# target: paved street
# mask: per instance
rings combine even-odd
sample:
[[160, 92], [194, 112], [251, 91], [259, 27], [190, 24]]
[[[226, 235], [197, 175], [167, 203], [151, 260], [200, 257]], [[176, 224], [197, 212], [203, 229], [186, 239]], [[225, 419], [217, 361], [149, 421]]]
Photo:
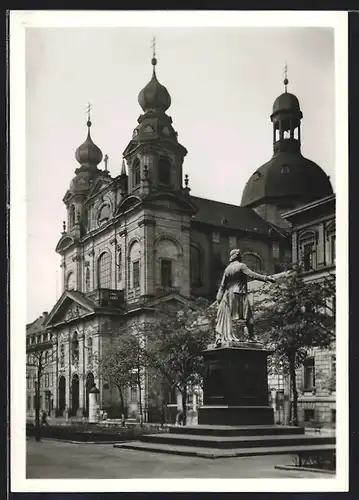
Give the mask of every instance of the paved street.
[[270, 456], [216, 459], [208, 459], [120, 449], [107, 444], [77, 444], [48, 440], [44, 440], [38, 443], [31, 439], [27, 439], [27, 478], [56, 479], [73, 479], [90, 478], [101, 479], [152, 478], [233, 478], [332, 478], [327, 474], [314, 474], [309, 472], [277, 470], [273, 469], [275, 465], [292, 464], [291, 456]]

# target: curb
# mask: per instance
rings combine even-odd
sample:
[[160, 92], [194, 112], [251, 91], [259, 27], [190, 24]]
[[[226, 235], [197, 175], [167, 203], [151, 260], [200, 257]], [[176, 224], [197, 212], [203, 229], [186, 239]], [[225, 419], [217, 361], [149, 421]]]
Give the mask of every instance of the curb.
[[288, 465], [275, 465], [274, 468], [279, 470], [296, 471], [301, 471], [301, 472], [305, 471], [315, 473], [322, 473], [335, 476], [336, 475], [336, 471], [332, 471], [324, 469], [320, 469], [305, 467], [300, 467]]
[[41, 441], [54, 441], [70, 443], [75, 444], [110, 444], [114, 445], [115, 444], [120, 444], [124, 442], [122, 441], [79, 441], [64, 439], [44, 437], [43, 437], [42, 436]]

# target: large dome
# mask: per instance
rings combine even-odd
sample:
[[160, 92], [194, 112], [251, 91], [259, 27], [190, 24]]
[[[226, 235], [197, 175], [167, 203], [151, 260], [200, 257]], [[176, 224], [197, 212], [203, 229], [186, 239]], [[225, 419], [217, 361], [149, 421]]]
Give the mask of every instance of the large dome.
[[304, 157], [299, 152], [280, 152], [254, 172], [246, 184], [243, 192], [241, 204], [243, 206], [253, 207], [272, 202], [278, 203], [282, 200], [304, 203], [330, 195], [333, 191], [329, 178], [321, 168], [314, 162]]
[[153, 69], [153, 73], [152, 77], [150, 81], [140, 92], [138, 97], [138, 101], [140, 105], [144, 112], [151, 110], [156, 111], [160, 111], [164, 112], [170, 107], [171, 103], [171, 98], [169, 93], [166, 88], [158, 82], [155, 71], [155, 65], [157, 64], [157, 60], [154, 57], [152, 60]]

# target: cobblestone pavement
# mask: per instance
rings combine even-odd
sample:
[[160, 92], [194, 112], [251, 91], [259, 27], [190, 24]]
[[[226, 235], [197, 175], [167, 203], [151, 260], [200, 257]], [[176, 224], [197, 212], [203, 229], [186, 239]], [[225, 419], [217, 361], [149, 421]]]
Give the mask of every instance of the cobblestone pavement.
[[328, 474], [320, 474], [303, 471], [291, 471], [274, 469], [274, 465], [292, 465], [291, 456], [268, 456], [209, 459], [139, 451], [115, 448], [110, 444], [78, 444], [49, 440], [43, 440], [39, 443], [31, 439], [27, 439], [27, 467], [26, 474], [28, 479], [82, 479], [86, 478], [101, 479], [158, 478], [307, 478], [322, 478], [328, 479], [336, 477]]

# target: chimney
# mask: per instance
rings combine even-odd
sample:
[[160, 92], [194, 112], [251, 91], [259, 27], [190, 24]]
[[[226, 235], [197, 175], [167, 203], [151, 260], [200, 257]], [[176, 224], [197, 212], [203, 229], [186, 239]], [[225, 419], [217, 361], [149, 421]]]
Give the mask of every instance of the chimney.
[[42, 316], [45, 318], [48, 314], [48, 312], [46, 311], [42, 313]]

